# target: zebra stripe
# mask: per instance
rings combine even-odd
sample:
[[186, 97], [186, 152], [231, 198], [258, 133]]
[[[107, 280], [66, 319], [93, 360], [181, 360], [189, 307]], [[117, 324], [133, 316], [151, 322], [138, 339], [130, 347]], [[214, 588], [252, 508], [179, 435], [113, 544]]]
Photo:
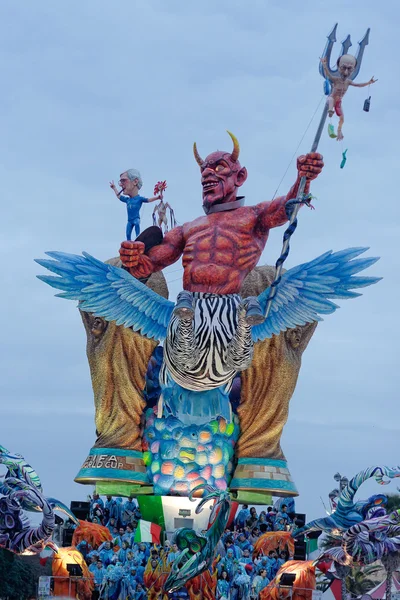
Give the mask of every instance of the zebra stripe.
[[236, 372], [249, 367], [253, 354], [253, 344], [251, 338], [251, 329], [244, 319], [244, 310], [241, 297], [237, 295], [219, 295], [208, 293], [194, 293], [195, 313], [193, 320], [180, 319], [173, 315], [169, 324], [167, 336], [164, 346], [164, 364], [160, 374], [161, 382], [166, 385], [168, 371], [176, 383], [189, 390], [200, 391], [231, 385]]

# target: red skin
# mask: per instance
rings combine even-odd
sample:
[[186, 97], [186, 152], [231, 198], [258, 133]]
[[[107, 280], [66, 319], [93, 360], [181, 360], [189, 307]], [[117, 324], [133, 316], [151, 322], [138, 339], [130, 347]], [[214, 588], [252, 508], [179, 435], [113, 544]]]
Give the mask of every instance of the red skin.
[[[287, 222], [285, 203], [296, 196], [301, 176], [307, 176], [305, 194], [309, 191], [310, 181], [318, 176], [323, 166], [322, 155], [314, 153], [299, 157], [297, 162], [298, 170], [297, 180], [286, 196], [252, 206], [202, 216], [191, 222], [175, 228], [166, 234], [161, 244], [152, 248], [146, 257], [144, 253], [144, 243], [123, 241], [120, 250], [121, 261], [131, 274], [138, 278], [146, 278], [152, 273], [161, 270], [177, 261], [182, 256], [183, 271], [183, 289], [193, 292], [206, 292], [218, 294], [238, 294], [246, 276], [257, 264], [267, 242], [270, 229], [283, 225]], [[247, 176], [246, 170], [237, 163], [229, 163], [229, 155], [221, 152], [211, 154], [201, 166], [203, 186], [206, 182], [214, 182], [214, 188], [203, 192], [203, 201], [207, 206], [234, 201], [236, 197], [237, 188], [241, 186]]]

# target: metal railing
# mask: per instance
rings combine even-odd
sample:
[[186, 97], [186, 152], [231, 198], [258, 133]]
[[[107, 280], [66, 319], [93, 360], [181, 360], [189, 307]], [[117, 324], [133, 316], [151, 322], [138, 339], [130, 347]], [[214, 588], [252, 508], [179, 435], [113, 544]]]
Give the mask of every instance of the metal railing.
[[56, 597], [60, 600], [70, 598], [76, 599], [81, 597], [84, 598], [83, 588], [90, 584], [93, 585], [93, 579], [91, 578], [68, 576], [39, 576], [37, 595], [39, 600], [46, 600], [50, 598]]

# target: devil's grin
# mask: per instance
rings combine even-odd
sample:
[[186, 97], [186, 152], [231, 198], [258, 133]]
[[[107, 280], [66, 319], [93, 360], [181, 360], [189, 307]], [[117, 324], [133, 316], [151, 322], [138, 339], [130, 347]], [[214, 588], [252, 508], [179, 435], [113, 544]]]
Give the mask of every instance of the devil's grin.
[[206, 192], [218, 186], [219, 182], [220, 181], [212, 180], [207, 180], [203, 182], [202, 181], [203, 191]]

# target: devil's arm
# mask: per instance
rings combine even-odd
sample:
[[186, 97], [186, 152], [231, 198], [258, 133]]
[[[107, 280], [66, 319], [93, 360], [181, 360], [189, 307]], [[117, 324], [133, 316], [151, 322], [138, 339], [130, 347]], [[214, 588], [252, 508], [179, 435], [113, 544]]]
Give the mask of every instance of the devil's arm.
[[129, 267], [129, 271], [134, 277], [141, 278], [149, 277], [153, 273], [161, 270], [177, 261], [183, 253], [184, 245], [183, 227], [176, 227], [165, 235], [161, 244], [154, 247], [146, 255], [142, 253], [139, 257], [137, 266]]
[[[295, 183], [289, 191], [288, 195], [279, 197], [271, 201], [259, 204], [256, 208], [260, 211], [259, 213], [258, 222], [260, 229], [264, 231], [276, 227], [284, 225], [288, 220], [286, 212], [286, 203], [290, 200], [296, 198], [301, 178], [299, 176]], [[309, 191], [310, 181], [307, 181], [304, 192], [306, 195]]]
[[295, 199], [298, 193], [303, 177], [305, 178], [305, 185], [303, 190], [303, 194], [308, 195], [310, 187], [310, 182], [316, 178], [322, 170], [324, 165], [322, 155], [315, 152], [311, 152], [297, 158], [297, 166], [298, 174], [294, 184], [291, 188], [286, 196], [277, 198], [270, 202], [262, 203], [254, 208], [258, 212], [257, 224], [261, 234], [274, 227], [280, 226], [286, 223], [288, 219], [286, 212], [286, 205], [289, 200]]
[[166, 233], [161, 244], [152, 248], [149, 252], [148, 255], [153, 265], [154, 272], [159, 271], [177, 261], [183, 253], [184, 247], [184, 238], [183, 227], [179, 226]]

